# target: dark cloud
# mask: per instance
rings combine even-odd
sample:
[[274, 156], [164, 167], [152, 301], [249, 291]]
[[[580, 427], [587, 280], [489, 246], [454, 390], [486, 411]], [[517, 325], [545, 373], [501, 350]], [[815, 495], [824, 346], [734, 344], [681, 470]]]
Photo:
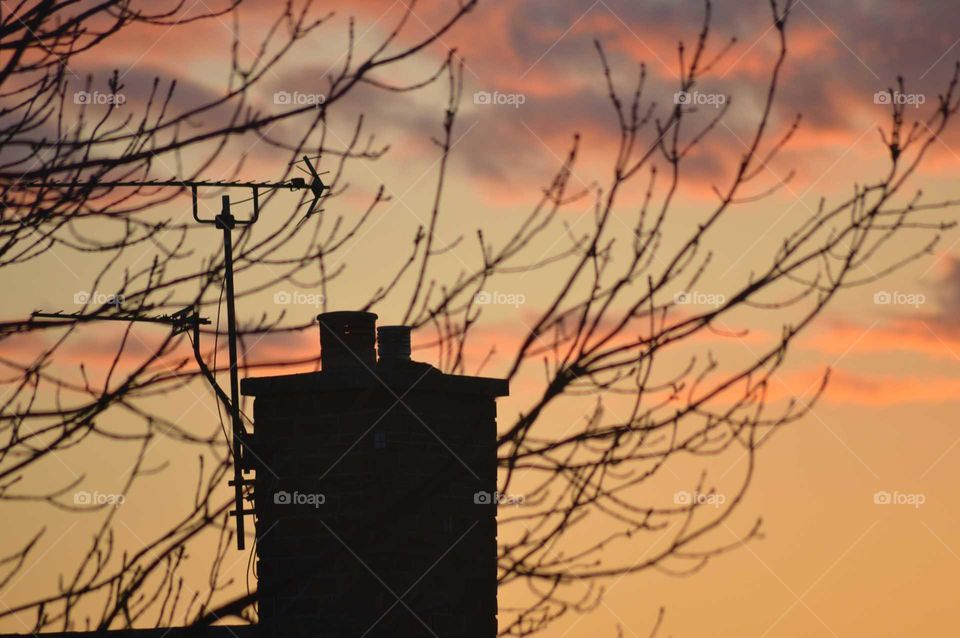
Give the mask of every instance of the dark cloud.
[[[466, 79], [476, 90], [521, 92], [527, 100], [519, 109], [477, 110], [478, 126], [469, 141], [471, 168], [492, 178], [507, 175], [517, 178], [540, 175], [545, 165], [555, 166], [561, 141], [580, 130], [600, 143], [613, 143], [612, 116], [593, 43], [594, 38], [603, 41], [621, 87], [628, 90], [640, 60], [646, 61], [650, 73], [647, 95], [669, 110], [676, 87], [677, 41], [694, 42], [704, 17], [701, 0], [637, 2], [626, 0], [567, 2], [527, 0], [482, 5], [476, 18], [491, 27], [458, 31], [456, 44], [466, 54], [471, 70]], [[930, 108], [960, 55], [960, 44], [950, 51], [960, 32], [960, 9], [943, 0], [914, 4], [885, 0], [853, 0], [841, 3], [824, 0], [806, 0], [797, 4], [788, 29], [789, 52], [773, 117], [774, 130], [782, 131], [798, 112], [803, 114], [807, 149], [817, 153], [835, 150], [828, 143], [818, 147], [816, 138], [855, 141], [869, 122], [885, 123], [889, 108], [873, 103], [876, 92], [892, 86], [898, 73], [904, 75], [908, 91], [922, 92]], [[730, 94], [734, 105], [727, 120], [724, 139], [713, 142], [713, 155], [694, 167], [694, 174], [713, 179], [722, 173], [724, 159], [738, 155], [736, 138], [749, 139], [766, 94], [766, 84], [775, 59], [777, 40], [767, 0], [720, 0], [714, 3], [711, 49], [714, 53], [733, 35], [740, 41], [702, 86], [703, 90]], [[504, 161], [516, 166], [507, 171]]]

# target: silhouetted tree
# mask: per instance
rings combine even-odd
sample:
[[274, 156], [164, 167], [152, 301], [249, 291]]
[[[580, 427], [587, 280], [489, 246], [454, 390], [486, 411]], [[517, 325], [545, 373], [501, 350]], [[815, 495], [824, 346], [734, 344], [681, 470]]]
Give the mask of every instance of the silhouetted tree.
[[[689, 574], [761, 533], [759, 520], [731, 543], [712, 534], [729, 523], [752, 479], [755, 453], [772, 432], [806, 415], [821, 391], [780, 404], [767, 397], [773, 380], [788, 359], [792, 343], [845, 288], [872, 282], [930, 251], [946, 224], [925, 219], [953, 202], [922, 203], [909, 181], [958, 108], [956, 72], [934, 109], [911, 123], [896, 100], [883, 138], [890, 169], [876, 184], [855, 185], [846, 200], [819, 206], [780, 238], [779, 249], [743, 280], [724, 279], [722, 300], [710, 308], [683, 303], [682, 294], [708, 279], [717, 228], [736, 206], [770, 196], [783, 185], [765, 183], [765, 168], [789, 142], [801, 120], [774, 134], [771, 117], [787, 52], [787, 23], [796, 2], [770, 0], [772, 27], [779, 38], [764, 103], [725, 184], [715, 185], [716, 204], [682, 226], [669, 224], [691, 157], [733, 108], [729, 101], [709, 117], [684, 103], [657, 105], [647, 94], [645, 69], [627, 94], [618, 88], [600, 42], [596, 46], [620, 140], [605, 185], [575, 184], [579, 137], [535, 207], [498, 246], [477, 230], [476, 263], [453, 274], [437, 262], [452, 247], [437, 236], [462, 90], [462, 66], [454, 52], [421, 81], [400, 87], [389, 80], [389, 68], [422, 53], [468, 14], [476, 2], [459, 2], [423, 41], [404, 36], [415, 2], [372, 54], [360, 58], [352, 45], [326, 78], [324, 103], [262, 113], [248, 97], [297, 42], [330, 25], [330, 15], [313, 20], [311, 7], [285, 4], [250, 65], [235, 52], [227, 92], [200, 107], [176, 110], [173, 85], [156, 82], [137, 118], [110, 106], [97, 115], [70, 104], [70, 60], [138, 21], [181, 27], [180, 5], [152, 15], [132, 2], [105, 2], [81, 13], [71, 2], [22, 3], [0, 23], [3, 54], [2, 167], [4, 206], [0, 238], [0, 268], [20, 268], [52, 252], [104, 260], [89, 289], [108, 279], [123, 282], [115, 292], [125, 312], [162, 313], [192, 305], [212, 313], [219, 309], [222, 265], [219, 252], [197, 243], [195, 225], [157, 216], [157, 209], [184, 194], [150, 189], [116, 192], [95, 185], [95, 180], [167, 177], [189, 151], [193, 176], [204, 176], [237, 137], [252, 134], [291, 158], [321, 154], [333, 172], [326, 211], [301, 225], [302, 210], [279, 211], [272, 194], [263, 203], [282, 219], [267, 234], [245, 231], [237, 237], [237, 276], [258, 272], [257, 282], [237, 292], [242, 299], [286, 282], [317, 289], [328, 304], [330, 282], [348, 275], [341, 259], [363, 238], [363, 228], [390, 198], [382, 187], [360, 214], [332, 204], [345, 193], [348, 168], [384, 157], [388, 149], [366, 139], [367, 123], [359, 116], [349, 140], [338, 139], [329, 119], [356, 86], [378, 87], [385, 97], [446, 81], [449, 97], [442, 120], [433, 208], [412, 236], [408, 260], [371, 292], [364, 309], [400, 305], [405, 323], [426, 330], [444, 371], [468, 373], [466, 353], [483, 326], [482, 295], [492, 283], [523, 273], [547, 273], [555, 286], [511, 351], [505, 375], [511, 382], [543, 373], [518, 415], [500, 415], [501, 492], [523, 494], [523, 508], [503, 507], [499, 520], [502, 635], [535, 635], [568, 613], [583, 613], [599, 605], [607, 580], [650, 569]], [[232, 540], [226, 512], [232, 504], [225, 486], [229, 456], [220, 427], [199, 434], [148, 399], [204, 386], [181, 335], [168, 337], [147, 352], [129, 352], [129, 327], [101, 383], [74, 381], [57, 361], [64, 347], [80, 337], [81, 319], [37, 323], [26, 309], [7, 307], [24, 315], [1, 324], [3, 343], [44, 336], [28, 363], [6, 354], [0, 453], [0, 500], [42, 500], [54, 507], [83, 510], [69, 501], [83, 477], [52, 491], [30, 492], [30, 476], [51, 454], [104, 439], [140, 442], [140, 450], [124, 491], [155, 468], [148, 463], [150, 443], [161, 436], [203, 450], [194, 506], [137, 547], [116, 547], [114, 511], [104, 507], [101, 529], [54, 593], [1, 611], [0, 618], [37, 614], [32, 631], [89, 623], [100, 627], [210, 623], [234, 616], [252, 620], [255, 591], [239, 595], [219, 575]], [[710, 38], [711, 3], [694, 47], [679, 49], [679, 93], [693, 92], [732, 49], [732, 43], [713, 49]], [[742, 325], [777, 321], [783, 330], [744, 360], [710, 352], [701, 338], [738, 340]], [[218, 533], [209, 582], [198, 590], [178, 577], [188, 548], [201, 534]], [[711, 457], [740, 450], [746, 468], [719, 508], [706, 470]], [[560, 225], [562, 212], [587, 201], [593, 210], [589, 229], [566, 228], [566, 240], [540, 256], [531, 248]], [[316, 329], [266, 314], [241, 326], [241, 339]], [[27, 543], [7, 551], [0, 586], [12, 582], [37, 552], [43, 529]], [[119, 411], [140, 428], [118, 433], [99, 425], [106, 412]], [[247, 373], [259, 367], [317, 363], [314, 356], [244, 363]], [[693, 497], [680, 503], [662, 488], [667, 473]], [[287, 119], [298, 123], [296, 140], [280, 139], [270, 127]], [[84, 319], [118, 312], [114, 303], [84, 306]], [[914, 250], [896, 246], [911, 229], [924, 234]], [[138, 267], [124, 267], [122, 256], [142, 251], [151, 257]], [[237, 16], [238, 2], [194, 20]], [[195, 124], [211, 113], [230, 114], [214, 127]], [[645, 554], [608, 550], [649, 541]], [[41, 189], [17, 188], [21, 180], [51, 182]], [[53, 183], [93, 179], [91, 185], [75, 188]], [[613, 211], [635, 210], [630, 227]]]

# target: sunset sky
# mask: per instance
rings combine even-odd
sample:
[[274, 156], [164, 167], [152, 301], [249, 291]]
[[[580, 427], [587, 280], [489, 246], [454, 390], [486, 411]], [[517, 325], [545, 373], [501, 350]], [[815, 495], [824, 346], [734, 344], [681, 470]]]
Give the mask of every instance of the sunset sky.
[[[735, 516], [713, 538], [732, 543], [762, 517], [764, 536], [711, 561], [691, 577], [656, 571], [606, 580], [604, 602], [587, 614], [563, 618], [546, 636], [647, 636], [665, 606], [661, 636], [845, 637], [952, 636], [959, 625], [960, 505], [956, 493], [960, 444], [960, 230], [909, 229], [876, 261], [882, 268], [923, 249], [940, 233], [936, 247], [896, 273], [845, 291], [794, 345], [788, 366], [776, 374], [770, 400], [810, 399], [826, 368], [833, 370], [826, 393], [807, 417], [775, 433], [760, 451], [754, 481]], [[594, 40], [601, 42], [619, 88], [629, 96], [642, 62], [647, 72], [645, 94], [664, 115], [672, 109], [679, 79], [677, 42], [695, 43], [705, 15], [702, 0], [481, 0], [478, 7], [416, 59], [399, 65], [385, 81], [411, 84], [436, 70], [451, 48], [463, 63], [464, 86], [438, 237], [453, 247], [441, 258], [452, 272], [477, 263], [476, 228], [492, 241], [503, 241], [539, 199], [579, 133], [581, 150], [571, 183], [590, 190], [609, 181], [619, 134]], [[787, 29], [788, 53], [769, 127], [776, 138], [802, 113], [801, 126], [780, 155], [767, 165], [747, 194], [778, 190], [760, 201], [737, 205], [712, 237], [713, 261], [693, 293], [707, 303], [769, 262], [785, 236], [816, 211], [822, 198], [835, 204], [861, 185], [881, 180], [890, 160], [878, 130], [891, 126], [887, 92], [903, 76], [907, 119], [928, 116], [960, 61], [960, 5], [946, 0], [798, 0]], [[415, 227], [430, 216], [439, 154], [430, 139], [441, 135], [448, 84], [444, 78], [423, 90], [398, 95], [363, 86], [333, 108], [331, 136], [348, 139], [360, 111], [389, 154], [353, 168], [349, 190], [324, 204], [339, 215], [360, 214], [381, 184], [393, 197], [343, 262], [344, 270], [328, 291], [327, 310], [347, 310], [361, 304], [407, 259]], [[709, 49], [715, 56], [735, 36], [736, 41], [697, 90], [732, 102], [727, 115], [690, 157], [668, 225], [681, 237], [717, 199], [712, 187], [727, 183], [757, 122], [778, 46], [768, 0], [714, 0]], [[78, 59], [74, 73], [104, 90], [111, 71], [120, 69], [127, 109], [141, 105], [154, 77], [177, 81], [174, 109], [186, 110], [224, 91], [235, 21], [229, 16], [175, 29], [160, 25], [131, 27]], [[343, 63], [348, 17], [355, 16], [357, 51], [374, 48], [403, 15], [405, 0], [320, 1], [316, 15], [335, 11], [327, 26], [296, 46], [251, 99], [264, 112], [276, 110], [278, 93], [296, 100], [324, 94], [324, 77]], [[558, 281], [546, 270], [495, 279], [487, 291], [515, 300], [486, 308], [465, 371], [499, 377], [509, 370], [511, 346], [522, 340]], [[49, 530], [29, 572], [0, 593], [0, 604], [9, 606], [53, 588], [62, 565], [79, 551], [95, 521], [80, 521], [41, 503], [17, 503], [1, 516], [12, 549], [45, 525]], [[36, 309], [71, 309], [77, 291], [109, 293], [116, 281], [88, 289], [95, 265], [79, 253], [59, 252], [3, 272], [3, 318], [22, 318]], [[196, 454], [159, 441], [150, 460], [165, 469], [130, 498], [119, 513], [130, 544], [148, 533], [154, 516], [171, 516], [196, 489]], [[960, 201], [960, 126], [956, 121], [934, 145], [906, 193], [922, 190], [925, 202]], [[49, 464], [49, 483], [86, 473], [90, 488], [107, 490], [130, 462], [121, 442], [69, 451]], [[783, 317], [743, 310], [728, 333], [688, 345], [736, 360], [751, 356], [780, 334]], [[90, 326], [57, 359], [65, 376], [75, 375], [81, 361], [101, 376], [118, 348], [114, 326]], [[253, 180], [282, 178], [288, 156], [252, 135], [232, 141], [227, 156], [245, 159], [240, 174]], [[150, 399], [205, 432], [217, 422], [214, 395], [197, 383], [189, 396]], [[319, 348], [315, 330], [301, 334], [269, 336], [249, 347], [254, 361], [314, 356]], [[266, 0], [252, 0], [239, 10], [240, 58], [251, 57], [277, 7]], [[594, 201], [588, 198], [572, 205], [532, 250], [530, 261], [558, 252], [568, 229], [591, 223]], [[456, 5], [450, 0], [423, 0], [400, 38], [413, 43], [436, 28]], [[542, 374], [527, 370], [497, 407], [503, 426], [528, 406]], [[275, 294], [317, 294], [309, 285], [261, 291], [237, 304], [242, 319], [278, 312]], [[743, 469], [743, 458], [733, 454], [710, 461], [718, 492]], [[23, 362], [41, 345], [37, 335], [0, 342], [2, 357]], [[628, 242], [641, 188], [615, 210]], [[291, 322], [307, 322], [323, 308], [309, 300], [284, 308]], [[225, 566], [242, 592], [248, 555], [232, 551]], [[373, 309], [385, 323], [399, 322], [404, 304], [391, 299]], [[925, 222], [958, 222], [960, 205], [923, 213]], [[146, 353], [157, 335], [138, 327], [130, 356]], [[643, 547], [628, 543], [609, 548], [623, 561], [643, 560]], [[282, 122], [270, 135], [295, 135], [299, 119]], [[186, 200], [163, 205], [165, 212], [188, 218]], [[560, 429], [584, 414], [550, 415]], [[413, 357], [436, 364], [436, 351], [422, 347]], [[225, 159], [207, 170], [211, 179], [232, 167]], [[414, 346], [432, 338], [425, 329], [414, 335]], [[321, 170], [334, 170], [336, 159], [321, 158]], [[114, 429], [124, 427], [123, 413], [111, 416]], [[0, 631], [23, 631], [12, 619]], [[203, 582], [203, 560], [191, 572]], [[704, 101], [699, 116], [716, 112]], [[176, 174], [179, 161], [162, 164]]]

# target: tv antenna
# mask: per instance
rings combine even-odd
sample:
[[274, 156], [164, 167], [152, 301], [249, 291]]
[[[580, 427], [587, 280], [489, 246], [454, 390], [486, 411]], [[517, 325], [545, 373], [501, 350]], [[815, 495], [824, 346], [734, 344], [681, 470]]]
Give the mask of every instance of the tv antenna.
[[[279, 182], [237, 181], [144, 180], [140, 181], [102, 181], [95, 179], [80, 181], [60, 182], [55, 180], [19, 183], [18, 187], [33, 188], [63, 187], [84, 189], [126, 187], [172, 187], [191, 189], [193, 216], [197, 223], [211, 225], [222, 231], [224, 266], [224, 281], [227, 312], [230, 388], [229, 396], [217, 382], [215, 376], [203, 360], [199, 345], [201, 325], [210, 324], [209, 320], [198, 315], [195, 308], [188, 307], [174, 313], [150, 317], [127, 312], [104, 316], [57, 312], [34, 312], [31, 316], [38, 319], [67, 320], [71, 322], [103, 320], [158, 323], [171, 325], [175, 335], [192, 328], [194, 355], [202, 372], [229, 413], [232, 427], [233, 479], [228, 482], [234, 489], [234, 510], [229, 513], [236, 518], [238, 550], [245, 549], [245, 516], [254, 514], [254, 509], [244, 507], [243, 487], [254, 483], [253, 479], [245, 478], [245, 472], [255, 469], [254, 454], [248, 445], [250, 436], [242, 422], [239, 406], [239, 386], [232, 230], [238, 226], [250, 226], [259, 220], [259, 196], [262, 191], [275, 190], [309, 190], [313, 197], [301, 223], [314, 214], [318, 203], [327, 188], [307, 155], [302, 158], [311, 181], [298, 177]], [[198, 192], [200, 188], [246, 189], [252, 192], [253, 212], [249, 219], [238, 219], [232, 215], [229, 194], [221, 195], [221, 212], [213, 218], [201, 218], [198, 203]]]

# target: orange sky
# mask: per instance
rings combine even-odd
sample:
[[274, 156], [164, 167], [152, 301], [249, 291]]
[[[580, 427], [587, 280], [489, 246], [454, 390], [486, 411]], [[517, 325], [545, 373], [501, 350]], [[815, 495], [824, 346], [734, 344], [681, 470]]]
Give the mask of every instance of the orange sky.
[[[730, 541], [762, 516], [766, 536], [712, 562], [694, 577], [678, 578], [655, 572], [608, 581], [605, 602], [585, 616], [564, 619], [546, 634], [557, 637], [647, 635], [661, 605], [667, 610], [661, 635], [793, 638], [821, 636], [952, 636], [960, 624], [956, 586], [960, 565], [960, 510], [955, 492], [960, 445], [956, 416], [960, 404], [960, 231], [948, 230], [935, 251], [892, 276], [846, 293], [796, 345], [795, 356], [770, 389], [773, 400], [809, 396], [827, 366], [835, 370], [826, 395], [810, 416], [773, 436], [760, 453], [757, 476], [746, 500], [719, 538]], [[451, 215], [439, 232], [448, 239], [481, 227], [490, 238], [501, 237], [537, 201], [546, 182], [565, 156], [574, 133], [581, 132], [583, 149], [573, 182], [586, 185], [607, 177], [618, 136], [592, 40], [601, 38], [623, 87], [635, 77], [636, 64], [646, 62], [653, 99], [669, 105], [677, 75], [676, 42], [695, 39], [702, 17], [702, 3], [694, 0], [482, 0], [479, 8], [416, 63], [405, 64], [398, 82], [421, 76], [454, 47], [465, 60], [465, 90], [445, 204]], [[784, 232], [814, 210], [821, 196], [835, 201], [883, 174], [886, 158], [876, 129], [887, 122], [888, 110], [873, 99], [903, 75], [909, 91], [923, 95], [929, 110], [960, 56], [960, 7], [943, 0], [904, 3], [894, 0], [800, 1], [789, 29], [789, 60], [771, 127], [782, 132], [796, 112], [804, 113], [803, 125], [785, 152], [767, 168], [765, 188], [795, 170], [797, 177], [771, 199], [734, 210], [735, 218], [722, 228], [708, 286], [717, 291], [768, 259]], [[439, 134], [445, 92], [436, 87], [381, 103], [359, 96], [340, 105], [345, 117], [365, 108], [392, 154], [350, 178], [355, 190], [334, 205], [357, 207], [383, 182], [396, 199], [354, 253], [343, 283], [331, 292], [337, 310], [359, 304], [407, 254], [395, 247], [429, 211], [436, 155], [428, 137]], [[732, 95], [730, 120], [700, 148], [681, 187], [675, 222], [680, 228], [713, 199], [711, 185], [724, 183], [755, 118], [775, 47], [766, 0], [717, 0], [713, 43], [737, 36], [737, 43], [703, 86]], [[104, 82], [110, 69], [127, 64], [127, 89], [133, 106], [153, 76], [178, 80], [183, 96], [179, 109], [222, 88], [232, 21], [224, 19], [181, 30], [131, 29], [83, 59], [77, 71]], [[376, 43], [404, 5], [403, 1], [325, 2], [339, 11], [323, 39], [303, 44], [267, 84], [269, 91], [295, 90], [336, 63], [347, 14], [356, 15], [359, 48]], [[552, 282], [547, 274], [497, 281], [494, 290], [525, 296], [522, 305], [490, 308], [467, 355], [470, 372], [495, 348], [483, 375], [504, 374], [511, 345], [522, 338]], [[42, 524], [51, 529], [42, 560], [0, 598], [6, 606], [54, 586], [59, 566], [79, 548], [57, 539], [82, 537], [87, 527], [37, 504], [24, 504], [11, 531], [17, 543]], [[69, 255], [70, 274], [53, 258], [33, 262], [2, 282], [6, 318], [38, 308], [65, 308], [87, 274], [80, 256]], [[172, 515], [192, 495], [197, 460], [164, 441], [155, 449], [156, 461], [170, 463], [164, 482], [141, 489], [122, 510], [129, 543], [147, 533], [150, 515]], [[935, 146], [915, 184], [931, 201], [958, 196], [952, 178], [960, 164], [960, 131], [956, 125]], [[116, 349], [116, 334], [98, 325], [62, 354], [63, 375], [74, 375], [80, 361], [102, 375]], [[113, 451], [105, 447], [89, 454], [71, 450], [50, 473], [50, 481], [86, 472], [98, 485], [115, 483]], [[780, 333], [778, 322], [744, 320], [744, 337], [704, 339], [691, 347], [721, 349], [734, 357], [748, 356]], [[209, 433], [217, 419], [212, 395], [196, 383], [172, 415]], [[296, 337], [266, 337], [252, 349], [251, 358], [303, 357], [319, 349], [313, 333]], [[451, 3], [436, 0], [418, 5], [406, 39], [411, 42], [446, 15]], [[258, 145], [244, 170], [260, 179], [274, 178], [283, 154]], [[537, 380], [524, 376], [500, 404], [499, 414], [514, 416], [529, 404]], [[0, 342], [2, 357], [27, 361], [39, 344], [35, 336]], [[263, 0], [243, 9], [242, 32], [255, 34], [274, 6]], [[481, 91], [523, 95], [520, 106], [476, 104], [473, 95]], [[878, 493], [924, 495], [921, 506], [875, 503]], [[240, 315], [256, 316], [275, 290], [239, 303]], [[742, 469], [742, 457], [719, 458], [711, 472], [734, 476]], [[247, 555], [230, 555], [226, 565], [242, 590]], [[464, 241], [445, 259], [474, 264], [476, 247]], [[139, 328], [129, 354], [146, 352], [157, 336]], [[643, 559], [643, 548], [620, 544], [610, 549], [628, 561]], [[292, 321], [307, 321], [318, 309], [309, 304], [288, 308]], [[386, 303], [375, 311], [391, 323], [402, 308]], [[586, 204], [563, 220], [573, 225], [591, 214]], [[909, 252], [926, 243], [919, 237], [902, 245]], [[420, 349], [415, 355], [432, 363], [436, 353]], [[936, 218], [956, 221], [956, 207]], [[256, 97], [269, 109], [270, 91]], [[22, 631], [12, 620], [0, 630]]]

